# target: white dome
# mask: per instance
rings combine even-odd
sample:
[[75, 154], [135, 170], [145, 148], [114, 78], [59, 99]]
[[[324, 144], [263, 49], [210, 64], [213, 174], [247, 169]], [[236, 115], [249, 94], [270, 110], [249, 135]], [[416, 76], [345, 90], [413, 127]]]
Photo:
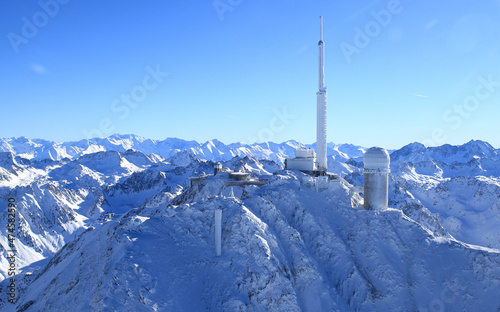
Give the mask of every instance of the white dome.
[[386, 149], [379, 147], [372, 147], [366, 151], [363, 157], [364, 168], [369, 169], [388, 169], [390, 165], [390, 157], [388, 152]]

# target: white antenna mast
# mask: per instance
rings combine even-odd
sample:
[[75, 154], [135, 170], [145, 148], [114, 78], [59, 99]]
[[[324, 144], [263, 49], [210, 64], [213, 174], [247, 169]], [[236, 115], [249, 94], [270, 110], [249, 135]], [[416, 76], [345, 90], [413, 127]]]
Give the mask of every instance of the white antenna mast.
[[323, 20], [321, 15], [320, 18], [320, 40], [318, 44], [319, 67], [318, 80], [319, 89], [317, 93], [317, 140], [316, 144], [317, 160], [317, 169], [320, 175], [326, 174], [327, 170], [327, 89], [324, 82], [324, 65], [325, 61], [323, 35]]
[[324, 40], [323, 39], [323, 23], [322, 16], [320, 16], [320, 41]]

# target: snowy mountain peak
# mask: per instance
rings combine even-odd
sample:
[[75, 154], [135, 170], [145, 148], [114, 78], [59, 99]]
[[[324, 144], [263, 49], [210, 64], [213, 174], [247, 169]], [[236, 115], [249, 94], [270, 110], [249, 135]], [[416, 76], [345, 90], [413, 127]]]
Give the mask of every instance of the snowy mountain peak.
[[499, 154], [497, 150], [487, 142], [479, 140], [472, 140], [465, 144], [464, 143], [464, 147], [468, 149], [470, 154], [480, 156], [493, 158], [497, 156]]
[[[485, 142], [475, 141], [459, 146], [446, 145], [429, 149], [416, 142], [392, 152], [388, 210], [381, 212], [358, 210], [362, 205], [363, 167], [361, 160], [365, 148], [348, 144], [328, 144], [328, 170], [346, 179], [319, 193], [304, 182], [311, 180], [301, 173], [282, 169], [282, 158], [293, 156], [296, 143], [228, 144], [211, 139], [203, 144], [172, 138], [160, 142], [127, 135], [69, 143], [57, 143], [40, 140], [4, 140], [0, 145], [6, 152], [0, 154], [0, 197], [15, 197], [18, 207], [18, 303], [10, 307], [0, 300], [0, 310], [11, 308], [28, 311], [71, 309], [77, 311], [100, 310], [176, 311], [184, 310], [317, 311], [434, 310], [498, 310], [500, 301], [495, 292], [500, 286], [498, 268], [500, 264], [500, 161], [497, 151]], [[0, 282], [0, 293], [7, 294], [8, 280], [7, 234], [5, 226], [0, 233]], [[214, 250], [214, 209], [223, 210], [222, 256], [216, 258]], [[265, 185], [242, 185], [228, 176], [227, 169], [242, 169], [260, 180]], [[216, 162], [223, 163], [223, 174], [205, 177], [191, 188], [189, 178], [212, 172]], [[5, 204], [0, 217], [7, 221], [8, 215]]]
[[197, 158], [187, 151], [183, 151], [176, 154], [172, 157], [168, 161], [177, 166], [186, 167], [190, 165], [194, 162], [197, 161]]
[[[500, 285], [497, 269], [500, 264], [500, 252], [467, 245], [448, 238], [433, 235], [423, 226], [394, 209], [376, 213], [352, 208], [349, 189], [344, 187], [319, 193], [295, 184], [301, 178], [289, 173], [272, 177], [270, 182], [261, 188], [247, 188], [246, 195], [235, 198], [213, 195], [224, 193], [227, 187], [218, 179], [212, 179], [196, 188], [188, 189], [190, 195], [167, 206], [134, 209], [120, 218], [85, 232], [58, 252], [45, 268], [22, 284], [22, 296], [17, 305], [29, 311], [54, 310], [69, 306], [76, 311], [101, 310], [168, 311], [241, 311], [409, 311], [426, 310], [438, 304], [448, 310], [496, 310], [500, 303], [496, 293]], [[216, 257], [214, 247], [214, 209], [223, 210], [222, 256]]]
[[423, 144], [416, 142], [407, 145], [396, 151], [392, 152], [390, 156], [391, 158], [391, 162], [396, 162], [401, 159], [413, 161], [419, 161], [423, 159], [424, 158], [422, 158], [426, 150], [426, 148]]

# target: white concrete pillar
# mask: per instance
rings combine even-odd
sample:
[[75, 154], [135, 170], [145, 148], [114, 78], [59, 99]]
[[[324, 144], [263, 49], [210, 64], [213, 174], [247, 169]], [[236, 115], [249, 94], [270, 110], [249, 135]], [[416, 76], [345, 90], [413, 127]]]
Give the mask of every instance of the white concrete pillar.
[[216, 255], [219, 256], [221, 255], [221, 251], [222, 231], [222, 210], [220, 209], [216, 209], [215, 212], [215, 243]]

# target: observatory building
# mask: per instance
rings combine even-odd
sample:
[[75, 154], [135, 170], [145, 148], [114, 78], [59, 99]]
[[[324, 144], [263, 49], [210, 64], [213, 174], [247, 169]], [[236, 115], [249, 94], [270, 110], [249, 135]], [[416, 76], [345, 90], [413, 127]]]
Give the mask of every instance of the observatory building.
[[318, 42], [319, 70], [317, 100], [317, 130], [316, 153], [311, 149], [307, 149], [301, 146], [297, 147], [295, 151], [295, 158], [289, 158], [285, 160], [285, 169], [294, 169], [320, 176], [327, 175], [327, 89], [324, 83], [324, 66], [325, 60], [324, 53], [323, 30], [323, 21], [321, 16], [320, 19], [320, 41]]
[[295, 169], [304, 172], [312, 174], [316, 171], [316, 154], [314, 149], [303, 147], [305, 146], [298, 146], [295, 150], [295, 158], [289, 158], [285, 159], [285, 169]]
[[386, 149], [378, 147], [372, 147], [366, 151], [363, 157], [364, 167], [364, 208], [368, 210], [385, 210], [388, 206], [388, 176], [390, 172], [390, 157], [388, 152]]

